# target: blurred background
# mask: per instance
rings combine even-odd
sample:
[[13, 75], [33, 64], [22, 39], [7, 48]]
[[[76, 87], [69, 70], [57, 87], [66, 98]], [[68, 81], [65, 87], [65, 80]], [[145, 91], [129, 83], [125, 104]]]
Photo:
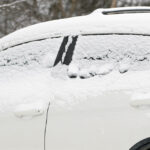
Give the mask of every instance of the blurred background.
[[37, 23], [50, 20], [75, 16], [83, 15], [91, 13], [93, 11], [98, 8], [108, 8], [115, 7], [136, 6], [150, 6], [150, 0], [0, 0], [0, 38], [20, 28], [31, 25]]

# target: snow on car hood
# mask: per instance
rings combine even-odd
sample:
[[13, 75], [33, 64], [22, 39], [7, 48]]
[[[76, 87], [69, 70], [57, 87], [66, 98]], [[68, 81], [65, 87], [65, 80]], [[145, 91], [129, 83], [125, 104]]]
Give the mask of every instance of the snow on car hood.
[[63, 19], [41, 23], [24, 28], [6, 36], [0, 40], [0, 51], [1, 51], [10, 47], [21, 44], [27, 42], [53, 37], [68, 35], [72, 35], [91, 34], [108, 34], [112, 33], [129, 34], [143, 34], [150, 35], [150, 13], [145, 13], [127, 14], [107, 15], [103, 15], [102, 13], [103, 9], [100, 9], [89, 15], [85, 16], [69, 18], [67, 19]]
[[107, 75], [103, 76], [96, 76], [92, 78], [86, 79], [70, 79], [68, 78], [64, 79], [56, 78], [52, 77], [50, 69], [41, 69], [43, 68], [33, 70], [27, 69], [22, 70], [22, 68], [18, 67], [11, 67], [11, 71], [9, 67], [1, 67], [0, 70], [0, 111], [2, 112], [11, 111], [21, 104], [27, 104], [38, 103], [40, 102], [46, 104], [51, 101], [51, 105], [55, 110], [64, 109], [71, 109], [71, 107], [83, 101], [97, 99], [106, 92], [122, 91], [127, 93], [131, 95], [135, 93], [142, 92], [149, 93], [150, 87], [150, 75], [149, 77], [150, 71], [131, 71], [124, 74], [120, 74], [119, 72], [115, 71]]

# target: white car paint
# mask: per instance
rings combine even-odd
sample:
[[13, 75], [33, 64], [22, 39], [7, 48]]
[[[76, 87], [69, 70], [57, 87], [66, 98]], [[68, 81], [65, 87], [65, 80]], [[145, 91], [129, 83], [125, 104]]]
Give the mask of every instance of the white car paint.
[[91, 98], [86, 101], [80, 103], [68, 110], [64, 109], [60, 111], [53, 110], [53, 106], [50, 107], [46, 143], [47, 149], [60, 150], [77, 150], [75, 149], [82, 150], [89, 150], [93, 149], [97, 150], [101, 149], [106, 150], [127, 150], [133, 146], [137, 142], [150, 136], [150, 132], [149, 128], [150, 122], [150, 110], [149, 112], [150, 107], [141, 110], [131, 105], [131, 95], [126, 91], [113, 91], [115, 92], [109, 91], [111, 92], [106, 92], [101, 96]]
[[44, 137], [45, 123], [46, 113], [43, 114], [39, 116], [32, 116], [32, 114], [27, 117], [28, 118], [21, 117], [17, 115], [13, 112], [8, 113], [4, 112], [6, 113], [0, 113], [0, 142], [0, 149], [7, 150], [42, 150], [44, 145]]
[[[125, 74], [121, 74], [115, 70], [118, 66], [112, 62], [108, 65], [93, 69], [99, 76], [84, 80], [78, 79], [72, 80], [67, 77], [67, 73], [68, 67], [60, 63], [56, 67], [52, 68], [54, 58], [57, 53], [64, 36], [70, 36], [71, 40], [73, 35], [78, 35], [79, 39], [77, 43], [77, 47], [75, 59], [85, 56], [90, 57], [91, 51], [93, 55], [100, 51], [105, 54], [106, 49], [98, 49], [104, 47], [105, 44], [112, 45], [116, 52], [125, 51], [129, 46], [133, 54], [135, 54], [131, 64], [137, 62], [136, 49], [141, 50], [142, 55], [146, 55], [149, 50], [149, 42], [150, 28], [149, 13], [110, 15], [107, 16], [102, 14], [102, 10], [99, 10], [87, 16], [73, 18], [43, 23], [25, 28], [15, 32], [1, 39], [0, 40], [0, 66], [0, 92], [0, 149], [7, 150], [46, 150], [62, 150], [128, 150], [138, 142], [150, 136], [150, 107], [149, 98], [150, 82], [149, 70], [144, 71], [144, 67], [149, 68], [148, 60], [144, 66], [141, 71], [129, 71]], [[80, 74], [82, 70], [82, 63], [78, 62], [81, 66], [72, 68], [68, 75], [75, 73], [78, 77], [78, 71]], [[94, 35], [89, 38], [81, 35], [94, 34], [100, 33], [102, 37], [93, 38]], [[93, 44], [93, 51], [89, 45], [99, 40], [103, 41], [101, 46]], [[120, 68], [120, 73], [125, 72], [131, 67], [125, 65]], [[108, 43], [105, 41], [111, 39], [111, 36], [115, 37], [112, 42]], [[132, 39], [136, 39], [139, 43], [135, 42], [132, 47]], [[126, 46], [123, 38], [129, 39]], [[141, 43], [145, 44], [145, 47], [139, 47]], [[122, 34], [126, 35], [122, 38], [120, 37]], [[81, 50], [87, 50], [86, 54]], [[90, 66], [86, 61], [88, 67], [86, 72]], [[47, 106], [50, 101], [50, 107]], [[140, 66], [139, 62], [136, 67]], [[140, 36], [141, 34], [148, 36]], [[102, 34], [105, 34], [105, 38]], [[26, 42], [30, 43], [22, 44]]]

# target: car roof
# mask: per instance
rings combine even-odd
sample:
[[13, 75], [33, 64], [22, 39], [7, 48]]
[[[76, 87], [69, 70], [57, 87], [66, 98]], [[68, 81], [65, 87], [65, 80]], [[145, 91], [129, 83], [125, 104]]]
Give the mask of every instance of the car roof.
[[104, 34], [121, 34], [150, 35], [150, 13], [146, 13], [150, 11], [150, 7], [126, 7], [124, 8], [99, 9], [95, 10], [94, 12], [90, 14], [85, 16], [75, 17], [70, 18], [51, 21], [41, 23], [24, 28], [10, 34], [0, 39], [0, 51], [7, 49], [14, 46], [29, 42], [34, 41], [50, 38], [53, 38], [63, 36], [73, 35]]

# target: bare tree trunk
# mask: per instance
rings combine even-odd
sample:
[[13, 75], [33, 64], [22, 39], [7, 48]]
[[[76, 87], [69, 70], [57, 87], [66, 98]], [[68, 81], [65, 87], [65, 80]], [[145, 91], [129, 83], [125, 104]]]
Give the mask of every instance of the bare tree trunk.
[[62, 18], [65, 18], [66, 16], [65, 12], [63, 7], [62, 0], [59, 0], [58, 6], [60, 11], [62, 15]]
[[77, 5], [77, 1], [76, 0], [72, 0], [72, 6], [70, 12], [69, 17], [73, 16], [73, 13], [75, 13], [75, 10]]
[[8, 20], [7, 13], [7, 8], [4, 8], [5, 13], [4, 26], [4, 33], [6, 36], [7, 32], [7, 24], [8, 26], [7, 21], [8, 21], [7, 18]]
[[117, 0], [112, 0], [111, 8], [113, 8], [117, 6]]

